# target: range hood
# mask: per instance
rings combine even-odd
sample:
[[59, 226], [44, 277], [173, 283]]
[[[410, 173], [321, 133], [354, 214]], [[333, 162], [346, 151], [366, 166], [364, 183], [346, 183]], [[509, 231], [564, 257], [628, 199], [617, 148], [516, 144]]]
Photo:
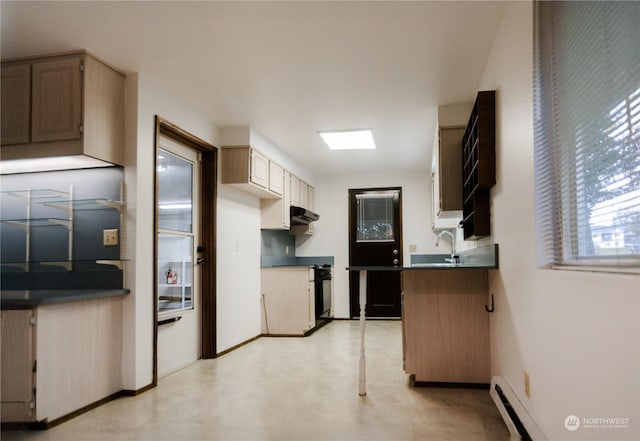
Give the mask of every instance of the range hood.
[[290, 221], [291, 225], [306, 225], [313, 221], [317, 221], [319, 219], [319, 215], [307, 209], [301, 207], [295, 206], [290, 206]]

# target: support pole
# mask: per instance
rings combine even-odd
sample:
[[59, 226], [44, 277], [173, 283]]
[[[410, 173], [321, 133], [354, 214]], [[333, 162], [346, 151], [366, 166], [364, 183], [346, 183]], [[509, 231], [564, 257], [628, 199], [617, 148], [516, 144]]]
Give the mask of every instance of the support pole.
[[360, 337], [361, 341], [359, 367], [359, 396], [366, 396], [366, 370], [365, 347], [364, 343], [365, 333], [365, 312], [366, 304], [367, 282], [367, 271], [362, 269], [359, 273], [359, 293], [360, 315], [359, 321], [360, 327]]

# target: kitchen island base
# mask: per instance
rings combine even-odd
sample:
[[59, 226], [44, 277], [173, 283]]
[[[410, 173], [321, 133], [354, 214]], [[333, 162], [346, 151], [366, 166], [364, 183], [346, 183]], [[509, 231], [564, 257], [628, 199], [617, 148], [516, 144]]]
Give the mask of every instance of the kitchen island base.
[[484, 385], [490, 382], [489, 315], [484, 308], [488, 294], [488, 269], [459, 269], [454, 271], [446, 270], [424, 270], [404, 271], [402, 275], [403, 289], [403, 346], [404, 368], [406, 372], [414, 376], [415, 383], [433, 385], [437, 383], [448, 384]]

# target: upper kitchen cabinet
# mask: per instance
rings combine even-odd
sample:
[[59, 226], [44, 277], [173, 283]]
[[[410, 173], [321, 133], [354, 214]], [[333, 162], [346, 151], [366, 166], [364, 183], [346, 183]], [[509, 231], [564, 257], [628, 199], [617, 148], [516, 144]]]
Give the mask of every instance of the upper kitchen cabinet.
[[462, 171], [460, 166], [461, 162], [461, 144], [464, 131], [464, 127], [457, 128], [441, 128], [439, 131], [439, 181], [440, 185], [439, 204], [439, 213], [460, 211], [462, 207]]
[[480, 91], [477, 95], [465, 132], [462, 143], [463, 208], [464, 239], [476, 239], [490, 235], [490, 189], [496, 184], [495, 173], [495, 91]]
[[0, 137], [3, 160], [82, 155], [119, 165], [124, 164], [124, 75], [83, 51], [59, 55], [6, 61], [2, 63], [2, 132]]
[[21, 144], [28, 143], [30, 138], [31, 65], [27, 63], [8, 65], [3, 64], [1, 71], [1, 126], [0, 137], [2, 145], [9, 144]]
[[431, 184], [433, 205], [432, 210], [432, 229], [436, 230], [456, 228], [462, 216], [462, 140], [465, 130], [465, 124], [471, 109], [471, 103], [462, 105], [442, 106], [438, 108], [438, 128], [434, 141], [432, 161], [432, 179]]
[[290, 192], [291, 188], [290, 179], [290, 172], [286, 170], [282, 170], [283, 178], [282, 197], [277, 199], [261, 199], [261, 229], [270, 229], [289, 230], [290, 226], [290, 208], [291, 204], [290, 199]]
[[261, 153], [249, 146], [228, 146], [222, 148], [222, 164], [221, 179], [223, 184], [229, 184], [266, 199], [273, 199], [281, 197], [284, 183], [283, 169]]
[[74, 57], [36, 62], [32, 64], [31, 99], [32, 106], [31, 121], [31, 142], [44, 142], [80, 139], [83, 129], [82, 106], [82, 80], [83, 60]]

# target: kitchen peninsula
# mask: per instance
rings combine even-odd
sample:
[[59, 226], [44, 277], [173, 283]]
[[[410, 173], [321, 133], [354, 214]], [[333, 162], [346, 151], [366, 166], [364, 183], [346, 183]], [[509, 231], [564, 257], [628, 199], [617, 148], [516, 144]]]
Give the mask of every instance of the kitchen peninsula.
[[32, 423], [47, 427], [49, 422], [55, 421], [120, 392], [121, 388], [120, 370], [122, 342], [122, 297], [130, 293], [128, 289], [96, 289], [92, 290], [40, 290], [2, 291], [2, 422]]
[[[121, 249], [123, 234], [123, 218], [126, 206], [123, 196], [123, 171], [120, 167], [2, 175], [2, 217], [0, 224], [2, 289], [0, 296], [2, 330], [1, 361], [1, 423], [26, 423], [35, 427], [51, 427], [122, 392], [123, 302], [130, 290], [124, 288], [123, 268], [127, 261]], [[116, 243], [105, 244], [104, 231], [115, 232]]]
[[487, 307], [489, 295], [488, 270], [498, 268], [498, 245], [490, 245], [460, 253], [460, 262], [454, 264], [424, 256], [412, 256], [412, 265], [407, 267], [384, 266], [380, 267], [354, 266], [346, 270], [360, 272], [360, 298], [362, 343], [360, 377], [360, 395], [366, 395], [364, 376], [364, 309], [366, 305], [366, 280], [368, 271], [402, 271], [403, 362], [405, 371], [411, 375], [414, 386], [445, 385], [453, 384], [475, 387], [484, 387], [490, 383], [489, 314], [492, 307]]

